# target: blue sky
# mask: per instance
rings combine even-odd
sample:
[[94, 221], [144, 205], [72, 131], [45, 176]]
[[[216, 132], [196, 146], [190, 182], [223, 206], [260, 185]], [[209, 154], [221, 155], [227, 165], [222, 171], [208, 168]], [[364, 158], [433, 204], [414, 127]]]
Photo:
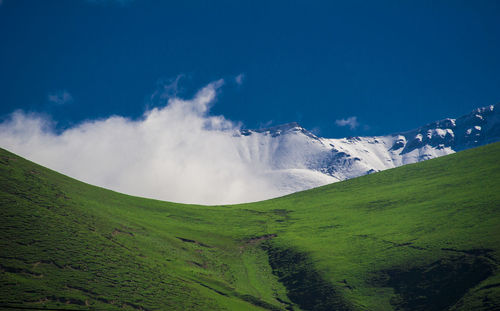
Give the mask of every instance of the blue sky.
[[209, 82], [225, 79], [210, 113], [241, 122], [245, 128], [253, 128], [295, 121], [325, 137], [386, 134], [409, 129], [449, 116], [460, 116], [477, 107], [500, 102], [500, 1], [494, 1], [183, 1], [130, 0], [126, 1], [44, 0], [2, 0], [0, 6], [0, 115], [5, 116], [17, 109], [49, 115], [62, 128], [88, 120], [116, 115], [137, 118], [149, 107], [160, 104], [152, 94], [179, 77], [176, 95], [188, 99]]

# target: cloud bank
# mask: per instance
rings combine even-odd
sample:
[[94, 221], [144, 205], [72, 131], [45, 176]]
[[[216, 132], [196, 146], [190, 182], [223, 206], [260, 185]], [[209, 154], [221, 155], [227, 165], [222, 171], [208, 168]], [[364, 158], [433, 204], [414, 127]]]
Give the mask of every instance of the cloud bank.
[[242, 160], [234, 135], [241, 126], [220, 116], [208, 115], [209, 109], [216, 99], [217, 91], [225, 81], [219, 80], [205, 86], [191, 99], [182, 99], [174, 96], [169, 98], [163, 107], [147, 110], [141, 118], [136, 120], [115, 116], [100, 120], [87, 121], [57, 134], [50, 120], [43, 116], [17, 111], [0, 124], [0, 146], [38, 163], [88, 183], [130, 194], [184, 203], [220, 204], [254, 201], [286, 194], [274, 185], [275, 178], [269, 173], [270, 167]]

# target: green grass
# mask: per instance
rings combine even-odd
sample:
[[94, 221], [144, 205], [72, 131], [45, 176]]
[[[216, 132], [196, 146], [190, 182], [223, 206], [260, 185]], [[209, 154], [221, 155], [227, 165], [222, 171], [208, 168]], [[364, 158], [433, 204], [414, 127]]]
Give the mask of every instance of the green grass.
[[85, 184], [32, 163], [4, 150], [0, 150], [0, 306], [66, 309], [225, 310], [332, 310], [491, 310], [500, 309], [500, 275], [498, 268], [500, 257], [500, 142], [444, 157], [398, 168], [262, 202], [227, 206], [185, 205], [133, 197]]

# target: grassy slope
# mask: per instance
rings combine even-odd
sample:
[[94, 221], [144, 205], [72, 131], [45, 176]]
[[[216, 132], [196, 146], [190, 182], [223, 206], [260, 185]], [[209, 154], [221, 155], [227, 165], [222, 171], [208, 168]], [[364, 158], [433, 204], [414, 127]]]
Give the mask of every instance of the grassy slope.
[[[212, 207], [176, 204], [128, 196], [85, 184], [51, 171], [4, 151], [0, 150], [0, 305], [20, 305], [24, 306], [81, 309], [121, 309], [238, 310], [299, 308], [328, 309], [335, 305], [341, 308], [359, 310], [382, 310], [399, 309], [418, 310], [452, 308], [459, 310], [500, 308], [500, 277], [497, 266], [500, 256], [500, 142], [449, 156], [399, 168], [267, 201], [241, 205]], [[259, 238], [270, 233], [278, 235]]]

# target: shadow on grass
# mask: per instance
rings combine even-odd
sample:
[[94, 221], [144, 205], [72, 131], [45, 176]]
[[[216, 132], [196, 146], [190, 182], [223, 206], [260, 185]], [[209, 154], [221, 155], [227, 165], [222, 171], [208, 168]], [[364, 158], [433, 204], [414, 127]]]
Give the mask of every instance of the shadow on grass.
[[376, 285], [393, 287], [397, 295], [390, 301], [396, 310], [427, 310], [431, 311], [436, 310], [444, 310], [458, 302], [469, 290], [493, 274], [495, 265], [490, 258], [483, 256], [483, 252], [475, 253], [462, 252], [464, 255], [456, 255], [441, 259], [427, 266], [415, 267], [407, 269], [392, 269], [380, 271], [379, 279], [375, 281]]
[[[346, 302], [335, 290], [331, 283], [322, 278], [319, 272], [314, 269], [314, 266], [307, 255], [291, 249], [284, 249], [276, 247], [268, 240], [260, 245], [267, 253], [269, 258], [269, 262], [273, 270], [273, 274], [279, 277], [279, 281], [286, 287], [288, 298], [303, 310], [313, 310], [318, 311], [335, 310], [342, 311], [351, 309]], [[286, 309], [293, 310], [290, 307]]]

